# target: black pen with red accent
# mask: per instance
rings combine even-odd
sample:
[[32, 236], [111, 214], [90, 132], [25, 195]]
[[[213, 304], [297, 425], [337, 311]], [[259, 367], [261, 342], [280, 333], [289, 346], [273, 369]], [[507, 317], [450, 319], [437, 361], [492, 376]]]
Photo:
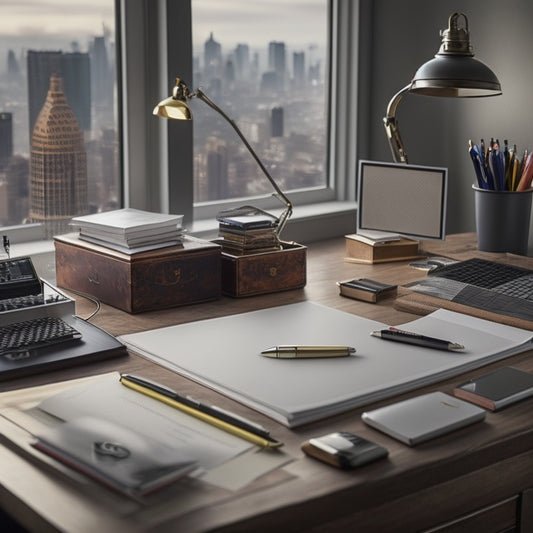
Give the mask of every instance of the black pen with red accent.
[[371, 332], [371, 335], [382, 339], [416, 345], [428, 348], [452, 351], [459, 351], [464, 350], [464, 346], [460, 344], [448, 341], [402, 330], [392, 327], [390, 328]]

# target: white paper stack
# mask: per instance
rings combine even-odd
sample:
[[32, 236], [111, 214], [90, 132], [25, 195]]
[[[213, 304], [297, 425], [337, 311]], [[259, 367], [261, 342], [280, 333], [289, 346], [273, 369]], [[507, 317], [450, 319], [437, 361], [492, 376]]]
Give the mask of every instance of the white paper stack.
[[71, 220], [71, 224], [79, 228], [79, 235], [81, 239], [103, 246], [125, 252], [129, 254], [179, 244], [181, 240], [183, 231], [182, 226], [183, 215], [175, 215], [149, 212], [131, 208], [122, 209], [75, 217]]

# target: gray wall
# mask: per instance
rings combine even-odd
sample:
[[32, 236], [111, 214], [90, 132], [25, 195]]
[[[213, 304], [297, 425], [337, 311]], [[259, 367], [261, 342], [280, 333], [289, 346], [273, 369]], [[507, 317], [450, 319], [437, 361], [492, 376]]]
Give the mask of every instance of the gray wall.
[[441, 166], [449, 168], [447, 233], [475, 230], [473, 192], [470, 185], [476, 180], [467, 148], [469, 138], [478, 143], [481, 137], [507, 139], [521, 151], [525, 148], [533, 150], [533, 109], [530, 95], [533, 90], [533, 32], [530, 25], [533, 20], [533, 3], [528, 0], [514, 0], [504, 4], [491, 0], [463, 0], [459, 3], [446, 0], [435, 1], [421, 0], [361, 0], [362, 18], [371, 22], [362, 31], [360, 84], [363, 88], [360, 93], [359, 157], [382, 161], [393, 161], [382, 122], [389, 101], [396, 92], [409, 83], [417, 68], [437, 52], [441, 44], [440, 30], [445, 29], [450, 15], [457, 11], [465, 13], [468, 18], [471, 42], [476, 58], [486, 63], [497, 75], [502, 85], [503, 95], [489, 98], [453, 99], [410, 95], [405, 96], [398, 107], [397, 118], [410, 164]]

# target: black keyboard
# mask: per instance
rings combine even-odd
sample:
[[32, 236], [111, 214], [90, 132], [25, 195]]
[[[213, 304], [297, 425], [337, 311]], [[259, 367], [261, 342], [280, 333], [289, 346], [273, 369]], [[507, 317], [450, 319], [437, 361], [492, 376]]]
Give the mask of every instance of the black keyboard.
[[514, 297], [522, 298], [533, 301], [533, 270], [497, 262], [476, 258], [441, 267], [429, 272], [427, 276], [434, 276], [492, 290], [499, 293]]
[[62, 319], [58, 317], [45, 317], [14, 323], [0, 327], [0, 355], [2, 355], [40, 348], [63, 342], [81, 338], [81, 333]]

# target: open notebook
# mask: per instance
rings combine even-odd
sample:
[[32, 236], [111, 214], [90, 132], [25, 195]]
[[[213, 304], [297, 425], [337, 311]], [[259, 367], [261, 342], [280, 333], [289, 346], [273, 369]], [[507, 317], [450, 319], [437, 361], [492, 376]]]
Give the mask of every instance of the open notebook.
[[[309, 302], [302, 302], [269, 309], [184, 324], [122, 336], [121, 340], [133, 351], [161, 365], [218, 391], [259, 411], [290, 427], [326, 417], [437, 381], [510, 355], [533, 348], [531, 332], [444, 310], [440, 310], [399, 327], [422, 334], [446, 339], [464, 345], [466, 351], [454, 353], [391, 342], [370, 336], [371, 331], [389, 326], [372, 320]], [[349, 357], [315, 359], [271, 359], [259, 355], [262, 350], [280, 344], [330, 344], [354, 346], [357, 352]]]

